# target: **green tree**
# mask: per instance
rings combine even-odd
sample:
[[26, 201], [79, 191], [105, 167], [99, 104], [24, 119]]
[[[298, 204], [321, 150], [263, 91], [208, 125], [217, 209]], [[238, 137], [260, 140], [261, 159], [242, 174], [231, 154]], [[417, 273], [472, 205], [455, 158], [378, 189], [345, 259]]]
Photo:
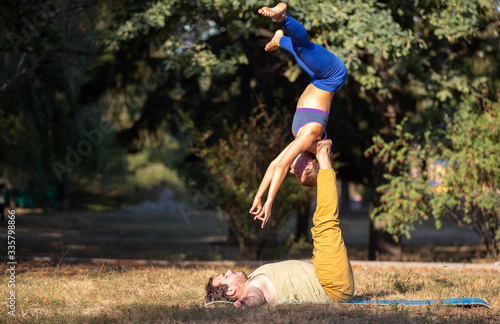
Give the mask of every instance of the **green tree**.
[[[165, 130], [158, 127], [165, 121], [171, 134], [177, 137], [185, 136], [185, 125], [195, 125], [188, 128], [193, 143], [198, 149], [188, 161], [184, 172], [189, 187], [209, 185], [214, 182], [198, 170], [203, 167], [220, 179], [223, 190], [211, 203], [227, 213], [230, 225], [244, 254], [254, 256], [261, 253], [265, 245], [274, 242], [281, 220], [277, 215], [286, 218], [289, 210], [308, 204], [310, 198], [304, 199], [303, 190], [287, 190], [294, 182], [283, 187], [289, 194], [280, 194], [282, 203], [276, 204], [275, 219], [261, 235], [255, 231], [257, 225], [248, 212], [252, 195], [257, 189], [265, 169], [269, 163], [292, 139], [289, 129], [293, 108], [286, 112], [283, 107], [294, 106], [300, 92], [292, 89], [305, 85], [293, 85], [277, 71], [289, 61], [270, 56], [270, 61], [262, 62], [264, 39], [258, 39], [251, 31], [260, 34], [258, 26], [251, 23], [257, 16], [253, 3], [232, 3], [221, 1], [213, 3], [182, 1], [159, 1], [147, 7], [132, 6], [133, 10], [114, 10], [112, 21], [118, 21], [120, 27], [107, 26], [103, 31], [110, 55], [102, 55], [93, 71], [93, 78], [83, 87], [82, 100], [93, 103], [108, 92], [124, 99], [131, 122], [118, 133], [118, 140], [132, 152], [144, 150], [143, 132], [153, 133]], [[250, 118], [252, 109], [258, 106], [273, 111], [273, 129], [258, 117], [259, 121]], [[187, 218], [196, 206], [185, 205], [184, 213]], [[246, 148], [244, 138], [252, 135], [253, 146]], [[262, 31], [268, 38], [273, 33]], [[255, 237], [260, 237], [260, 243], [255, 244]], [[243, 157], [234, 161], [235, 154]], [[154, 75], [154, 82], [147, 81]], [[120, 83], [113, 81], [120, 76]], [[255, 125], [251, 132], [248, 125]], [[299, 198], [290, 204], [292, 198]], [[251, 169], [245, 163], [251, 164]]]
[[[467, 93], [470, 83], [477, 83], [480, 77], [498, 78], [497, 61], [498, 36], [495, 30], [496, 8], [492, 2], [450, 1], [401, 2], [385, 1], [361, 3], [354, 1], [348, 5], [344, 4], [338, 10], [345, 12], [348, 18], [342, 34], [351, 36], [342, 45], [351, 53], [356, 53], [349, 70], [353, 75], [360, 96], [366, 99], [372, 122], [371, 126], [373, 133], [381, 136], [386, 141], [393, 141], [393, 131], [405, 115], [412, 119], [414, 128], [422, 127], [422, 119], [434, 119], [433, 127], [438, 127], [443, 111], [450, 111], [462, 93]], [[401, 245], [390, 237], [384, 229], [385, 225], [383, 221], [371, 225], [369, 259], [388, 259], [401, 257]], [[374, 188], [384, 184], [389, 157], [387, 153], [373, 160], [371, 182]], [[381, 194], [373, 190], [371, 202], [373, 215], [381, 205]], [[482, 57], [491, 63], [489, 71], [474, 66]], [[352, 11], [350, 5], [356, 8], [357, 12]], [[357, 45], [349, 46], [353, 42]]]
[[[84, 26], [92, 25], [92, 1], [73, 4], [55, 0], [46, 2], [26, 1], [19, 3], [2, 2], [0, 13], [1, 48], [0, 55], [4, 66], [0, 91], [0, 135], [2, 139], [0, 154], [0, 174], [14, 192], [30, 194], [36, 206], [54, 207], [58, 196], [60, 200], [59, 208], [68, 208], [69, 174], [87, 176], [120, 168], [120, 150], [111, 153], [112, 136], [106, 123], [104, 135], [100, 126], [102, 114], [100, 106], [86, 107], [78, 103], [78, 91], [85, 77], [85, 67], [95, 48]], [[93, 139], [89, 141], [84, 132], [93, 134]], [[101, 131], [102, 137], [93, 131]]]
[[497, 91], [491, 94], [487, 87], [462, 97], [462, 101], [454, 114], [445, 119], [441, 128], [434, 128], [421, 132], [409, 132], [407, 123], [398, 126], [395, 134], [396, 140], [387, 142], [379, 135], [374, 140], [374, 144], [368, 151], [379, 157], [385, 154], [389, 155], [389, 173], [385, 175], [388, 183], [377, 188], [381, 194], [382, 205], [371, 214], [375, 221], [384, 220], [388, 231], [392, 234], [403, 233], [409, 237], [415, 223], [420, 223], [432, 216], [438, 229], [444, 217], [451, 217], [460, 225], [474, 230], [490, 255], [496, 258], [500, 251], [500, 163], [496, 156], [500, 149], [500, 104]]
[[[490, 79], [494, 84], [498, 78], [498, 39], [498, 32], [494, 29], [498, 22], [495, 4], [490, 2], [448, 1], [438, 2], [404, 3], [393, 15], [403, 28], [415, 35], [418, 46], [411, 54], [398, 60], [399, 64], [393, 66], [393, 70], [388, 69], [389, 75], [399, 75], [399, 71], [403, 72], [402, 77], [386, 87], [386, 91], [390, 91], [381, 107], [396, 107], [397, 114], [387, 114], [396, 117], [391, 119], [383, 118], [392, 122], [385, 130], [380, 129], [376, 133], [382, 136], [386, 142], [394, 141], [394, 126], [405, 114], [412, 122], [411, 128], [414, 132], [425, 127], [436, 130], [445, 117], [453, 114], [463, 95], [469, 95], [471, 86], [477, 86], [480, 81]], [[374, 187], [379, 187], [386, 182], [384, 176], [388, 169], [389, 152], [384, 150], [384, 155], [380, 155], [374, 160]], [[372, 217], [383, 207], [381, 193], [374, 191]], [[372, 224], [374, 228], [385, 228], [385, 217], [378, 217], [379, 225]], [[404, 95], [395, 96], [391, 89], [401, 89]], [[376, 253], [383, 253], [383, 244], [380, 249], [374, 249]], [[374, 236], [384, 234], [376, 230]], [[372, 259], [376, 255], [371, 253]]]
[[[120, 17], [119, 28], [109, 26], [107, 43], [117, 59], [132, 48], [137, 54], [134, 62], [145, 61], [146, 66], [152, 62], [151, 56], [160, 57], [169, 76], [168, 82], [148, 95], [137, 123], [129, 130], [137, 133], [142, 128], [154, 131], [155, 121], [160, 120], [161, 111], [176, 114], [180, 111], [202, 129], [211, 128], [225, 120], [231, 123], [239, 123], [240, 118], [247, 119], [251, 108], [259, 105], [261, 100], [268, 107], [289, 107], [289, 115], [293, 114], [296, 100], [310, 79], [292, 62], [292, 57], [279, 52], [269, 56], [261, 50], [277, 27], [270, 19], [264, 19], [256, 14], [261, 3], [250, 1], [238, 3], [230, 1], [203, 2], [177, 1], [159, 1], [137, 11], [131, 10], [127, 18]], [[328, 2], [316, 3], [297, 1], [291, 8], [292, 12], [309, 29], [312, 40], [324, 45], [345, 60], [352, 74], [350, 81], [355, 83], [348, 92], [356, 97], [340, 96], [340, 106], [347, 105], [347, 109], [352, 111], [352, 106], [359, 104], [368, 108], [372, 104], [366, 98], [356, 99], [359, 88], [376, 93], [383, 85], [369, 57], [393, 58], [408, 53], [411, 48], [412, 36], [401, 31], [391, 16], [391, 12], [374, 1]], [[357, 173], [362, 150], [357, 143], [353, 144], [348, 135], [340, 132], [346, 129], [357, 134], [358, 125], [366, 122], [370, 115], [351, 113], [346, 118], [354, 121], [355, 126], [350, 128], [343, 125], [343, 117], [336, 121], [326, 130], [336, 138], [346, 139], [345, 143], [339, 140], [339, 149], [348, 160], [346, 164], [353, 174]], [[148, 109], [147, 105], [150, 98], [162, 92], [165, 108]], [[219, 127], [215, 127], [215, 136], [227, 136]], [[128, 75], [137, 70], [135, 65], [128, 64]], [[363, 141], [363, 136], [358, 136], [357, 141]], [[267, 55], [267, 59], [263, 62], [262, 55]]]
[[[292, 114], [298, 96], [310, 79], [295, 64], [291, 57], [279, 51], [267, 55], [261, 49], [277, 27], [274, 21], [257, 16], [257, 9], [262, 3], [255, 1], [177, 1], [164, 0], [152, 2], [129, 1], [109, 4], [109, 17], [98, 29], [104, 37], [101, 41], [108, 51], [97, 61], [93, 79], [85, 88], [83, 99], [95, 100], [108, 90], [125, 98], [128, 110], [134, 117], [130, 126], [120, 131], [118, 139], [131, 150], [141, 150], [141, 132], [155, 132], [163, 120], [168, 122], [173, 135], [183, 133], [182, 124], [191, 121], [201, 130], [212, 129], [214, 133], [208, 145], [220, 145], [216, 138], [228, 138], [222, 124], [240, 125], [242, 120], [247, 120], [253, 107], [288, 107], [288, 114]], [[379, 134], [387, 141], [393, 141], [395, 128], [405, 115], [412, 119], [414, 128], [422, 128], [425, 120], [432, 120], [429, 127], [438, 127], [443, 111], [452, 111], [461, 95], [468, 92], [469, 84], [476, 84], [481, 78], [498, 79], [498, 44], [496, 3], [489, 1], [446, 0], [409, 2], [362, 0], [312, 2], [299, 0], [290, 3], [290, 13], [304, 23], [312, 41], [320, 43], [343, 59], [348, 66], [349, 78], [343, 89], [335, 96], [332, 117], [327, 129], [344, 164], [339, 174], [359, 181], [364, 177], [375, 188], [386, 183], [388, 154], [376, 159], [363, 159], [362, 155], [373, 134]], [[384, 227], [373, 225], [370, 258], [401, 258], [401, 246], [392, 240], [385, 248], [383, 243], [391, 236], [384, 236]], [[151, 87], [145, 86], [151, 71], [161, 71], [162, 78]], [[374, 190], [371, 198], [372, 210], [380, 208], [381, 195]]]

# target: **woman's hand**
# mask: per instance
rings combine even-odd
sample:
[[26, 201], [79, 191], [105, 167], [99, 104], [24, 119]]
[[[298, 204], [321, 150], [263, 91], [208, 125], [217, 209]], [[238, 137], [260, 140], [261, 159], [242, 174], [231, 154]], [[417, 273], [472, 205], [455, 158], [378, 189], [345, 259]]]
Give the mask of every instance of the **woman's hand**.
[[255, 197], [253, 203], [253, 204], [249, 212], [254, 215], [258, 215], [261, 211], [262, 210], [262, 206], [260, 197]]
[[262, 209], [259, 214], [254, 217], [254, 220], [260, 219], [262, 222], [261, 228], [263, 228], [266, 224], [271, 215], [272, 203], [273, 202], [267, 201]]

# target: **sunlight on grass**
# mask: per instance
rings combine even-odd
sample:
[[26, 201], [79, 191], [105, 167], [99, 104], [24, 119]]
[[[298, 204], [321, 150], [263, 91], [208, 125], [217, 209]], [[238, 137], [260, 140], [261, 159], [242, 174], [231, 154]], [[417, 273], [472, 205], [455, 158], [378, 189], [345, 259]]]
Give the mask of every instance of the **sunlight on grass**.
[[[237, 310], [229, 305], [203, 307], [204, 301], [204, 287], [209, 277], [224, 272], [225, 268], [128, 268], [121, 266], [64, 265], [56, 267], [45, 264], [27, 264], [19, 266], [16, 281], [16, 317], [5, 317], [8, 323], [57, 322], [83, 323], [126, 322], [136, 323], [153, 322], [226, 322], [230, 321], [265, 322], [273, 321], [284, 322], [344, 322], [361, 323], [382, 322], [386, 323], [417, 322], [421, 323], [442, 322], [467, 323], [471, 322], [484, 323], [493, 322], [499, 318], [500, 296], [500, 284], [497, 279], [499, 271], [397, 270], [355, 267], [356, 299], [426, 299], [464, 297], [477, 297], [487, 301], [493, 309], [475, 307], [470, 309], [456, 307], [434, 306], [411, 307], [395, 306], [321, 305], [302, 304], [298, 305], [266, 306], [253, 310]], [[0, 282], [0, 291], [4, 297], [8, 292], [8, 276], [3, 276]], [[254, 269], [242, 268], [248, 274]], [[6, 266], [1, 269], [6, 273]]]

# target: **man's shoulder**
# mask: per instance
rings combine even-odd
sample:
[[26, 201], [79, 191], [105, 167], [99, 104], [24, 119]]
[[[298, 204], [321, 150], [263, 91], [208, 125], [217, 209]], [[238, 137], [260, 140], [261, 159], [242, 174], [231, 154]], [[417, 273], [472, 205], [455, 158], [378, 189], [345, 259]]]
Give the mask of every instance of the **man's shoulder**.
[[264, 296], [266, 302], [271, 304], [275, 303], [276, 299], [276, 290], [273, 283], [267, 275], [263, 274], [258, 274], [252, 278], [249, 282], [245, 288], [243, 295], [246, 296], [251, 295], [258, 291]]
[[312, 265], [310, 261], [308, 260], [285, 260], [287, 261], [282, 261], [264, 264], [255, 271], [256, 273], [259, 269], [274, 268], [283, 268], [301, 266], [305, 266]]
[[252, 277], [249, 282], [249, 286], [260, 286], [260, 284], [264, 283], [268, 283], [270, 280], [268, 276], [264, 273], [259, 273]]
[[309, 271], [310, 269], [314, 269], [314, 267], [309, 260], [286, 260], [288, 261], [283, 261], [265, 264], [258, 268], [250, 274], [249, 278], [252, 279], [257, 277], [263, 275], [267, 277], [272, 281], [286, 273], [293, 272], [301, 269], [304, 270]]

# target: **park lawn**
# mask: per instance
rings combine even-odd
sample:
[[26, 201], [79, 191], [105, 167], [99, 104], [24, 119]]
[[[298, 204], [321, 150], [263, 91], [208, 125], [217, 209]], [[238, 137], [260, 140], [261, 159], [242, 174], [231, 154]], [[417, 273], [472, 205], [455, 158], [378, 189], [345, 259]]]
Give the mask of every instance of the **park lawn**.
[[[328, 305], [310, 304], [269, 306], [248, 310], [239, 310], [225, 304], [212, 305], [204, 307], [204, 287], [209, 277], [228, 270], [220, 267], [183, 268], [177, 267], [134, 267], [81, 264], [75, 265], [69, 264], [51, 265], [24, 262], [18, 265], [16, 277], [16, 317], [9, 316], [4, 305], [0, 322], [15, 323], [148, 323], [199, 322], [224, 323], [229, 322], [266, 323], [302, 323], [306, 322], [321, 323], [343, 322], [356, 323], [491, 323], [500, 321], [500, 290], [499, 271], [489, 270], [469, 270], [464, 271], [440, 269], [383, 269], [372, 267], [354, 266], [356, 286], [355, 299], [403, 299], [407, 300], [464, 297], [476, 297], [486, 300], [492, 308], [481, 307], [463, 308], [451, 306], [365, 306], [332, 304]], [[2, 265], [0, 292], [4, 299], [10, 292], [6, 265]], [[248, 275], [254, 268], [244, 267]]]

